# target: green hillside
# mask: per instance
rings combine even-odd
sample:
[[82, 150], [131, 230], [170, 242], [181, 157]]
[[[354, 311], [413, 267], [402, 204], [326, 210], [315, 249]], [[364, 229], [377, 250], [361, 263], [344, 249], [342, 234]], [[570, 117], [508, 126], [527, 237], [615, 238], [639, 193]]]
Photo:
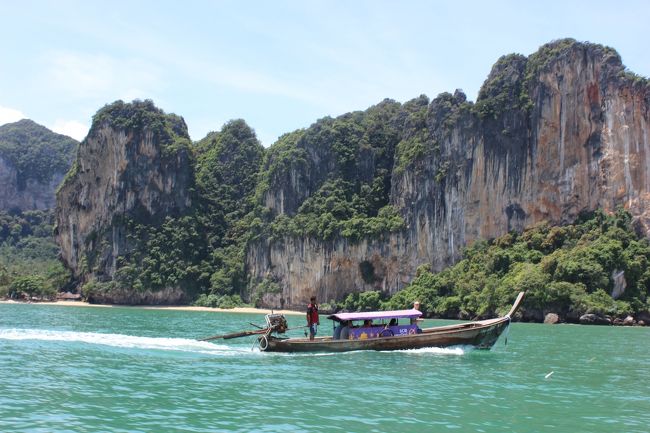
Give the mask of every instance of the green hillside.
[[28, 179], [33, 179], [41, 183], [48, 183], [55, 173], [62, 174], [68, 172], [78, 144], [76, 140], [63, 135], [54, 133], [45, 127], [27, 119], [0, 126], [0, 156], [11, 163], [18, 170], [18, 188], [24, 187]]

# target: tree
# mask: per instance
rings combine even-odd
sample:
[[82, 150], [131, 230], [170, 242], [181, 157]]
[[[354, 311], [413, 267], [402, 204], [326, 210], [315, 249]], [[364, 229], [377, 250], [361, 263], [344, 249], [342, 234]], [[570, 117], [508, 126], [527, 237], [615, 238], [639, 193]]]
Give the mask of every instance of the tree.
[[34, 275], [30, 275], [26, 276], [21, 276], [14, 279], [11, 284], [10, 288], [11, 292], [19, 296], [24, 293], [30, 298], [49, 293], [46, 287], [45, 281], [42, 276]]

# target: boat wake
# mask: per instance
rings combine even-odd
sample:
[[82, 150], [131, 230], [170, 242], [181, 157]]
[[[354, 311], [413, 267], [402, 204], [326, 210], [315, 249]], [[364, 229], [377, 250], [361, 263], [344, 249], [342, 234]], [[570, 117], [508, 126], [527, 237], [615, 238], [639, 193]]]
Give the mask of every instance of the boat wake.
[[410, 349], [404, 350], [400, 352], [403, 352], [413, 354], [423, 354], [446, 355], [454, 355], [459, 356], [464, 355], [472, 351], [474, 347], [468, 346], [454, 346], [452, 347], [444, 348], [432, 347], [428, 348]]
[[122, 348], [127, 348], [170, 351], [189, 352], [213, 355], [238, 355], [254, 353], [249, 348], [241, 347], [241, 348], [182, 338], [168, 338], [146, 337], [117, 334], [108, 334], [88, 332], [60, 331], [33, 329], [0, 329], [0, 340], [35, 340], [46, 341], [77, 342]]
[[[430, 348], [408, 349], [385, 351], [376, 351], [360, 350], [345, 352], [323, 352], [293, 353], [269, 352], [267, 356], [309, 357], [328, 356], [350, 356], [367, 355], [368, 353], [391, 354], [397, 353], [411, 355], [435, 355], [444, 356], [448, 355], [453, 356], [460, 356], [465, 355], [473, 351], [475, 347], [462, 345], [464, 346], [456, 346], [445, 348], [432, 347]], [[256, 347], [254, 350], [259, 351]]]

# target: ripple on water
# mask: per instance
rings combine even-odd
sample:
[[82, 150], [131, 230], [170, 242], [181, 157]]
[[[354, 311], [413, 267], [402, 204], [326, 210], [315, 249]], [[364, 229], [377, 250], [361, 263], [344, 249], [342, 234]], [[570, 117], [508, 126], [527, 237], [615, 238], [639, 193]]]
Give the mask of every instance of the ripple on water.
[[[228, 332], [246, 328], [249, 321], [258, 321], [260, 316], [144, 311], [136, 309], [103, 309], [99, 312], [81, 312], [83, 320], [72, 319], [75, 310], [39, 307], [18, 309], [0, 304], [0, 431], [53, 433], [99, 431], [122, 432], [154, 431], [231, 432], [414, 432], [447, 430], [497, 432], [616, 431], [645, 432], [650, 421], [650, 399], [646, 391], [650, 368], [647, 346], [631, 343], [650, 339], [650, 329], [625, 330], [579, 327], [512, 324], [507, 347], [500, 341], [492, 351], [471, 351], [464, 348], [312, 355], [268, 354], [251, 349], [255, 340], [249, 339], [216, 343], [199, 342], [186, 337], [207, 329]], [[290, 327], [302, 323], [303, 318], [290, 318]]]

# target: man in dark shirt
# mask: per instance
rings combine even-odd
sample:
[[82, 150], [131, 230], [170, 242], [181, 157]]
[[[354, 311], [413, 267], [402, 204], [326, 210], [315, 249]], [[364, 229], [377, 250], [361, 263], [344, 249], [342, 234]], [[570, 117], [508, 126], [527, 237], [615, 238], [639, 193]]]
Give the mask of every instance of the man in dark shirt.
[[317, 332], [317, 327], [319, 324], [318, 306], [316, 303], [316, 297], [312, 296], [309, 303], [307, 307], [307, 322], [309, 329], [309, 336], [310, 340], [314, 340], [314, 338]]

